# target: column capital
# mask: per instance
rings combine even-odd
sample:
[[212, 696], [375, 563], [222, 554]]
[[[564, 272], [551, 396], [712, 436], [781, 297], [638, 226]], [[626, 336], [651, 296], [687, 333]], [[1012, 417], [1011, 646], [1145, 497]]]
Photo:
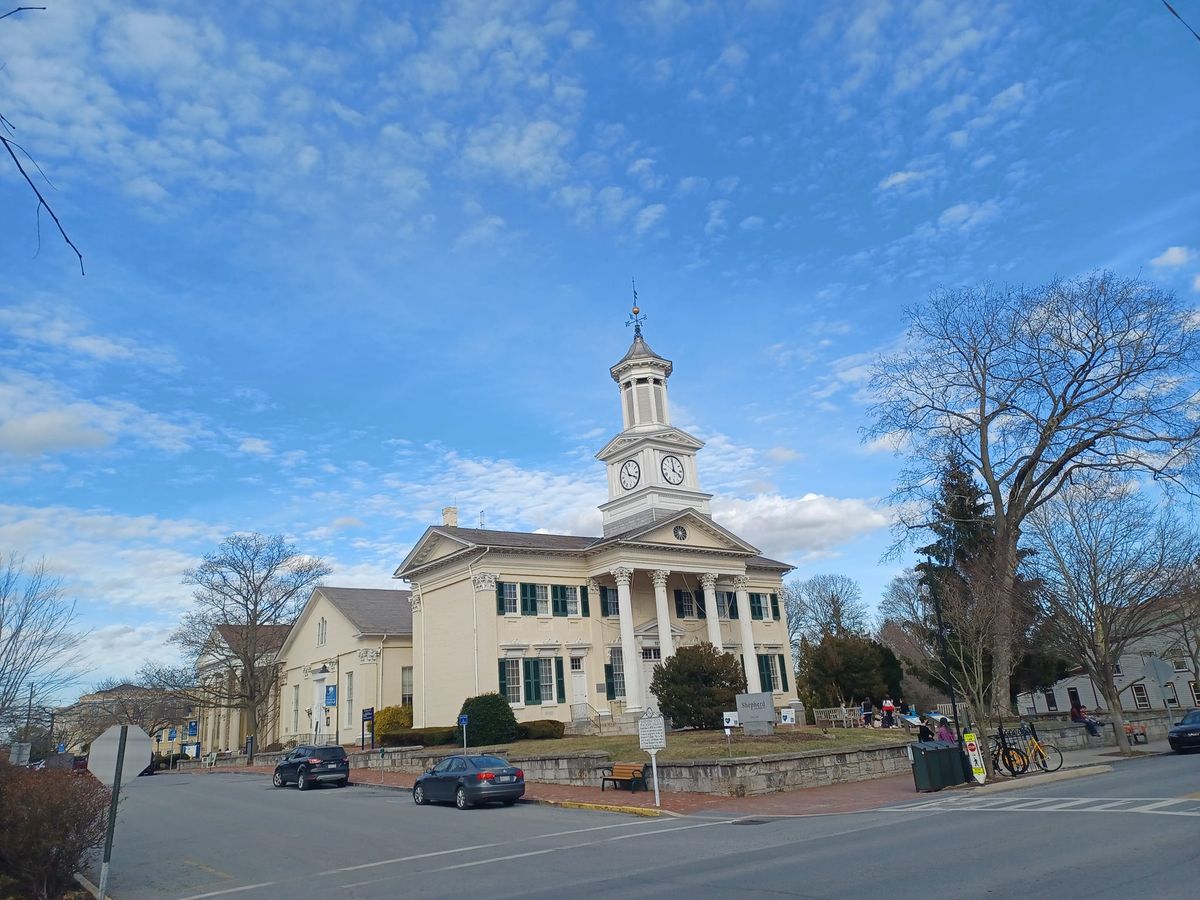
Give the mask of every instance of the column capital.
[[498, 577], [496, 573], [481, 572], [473, 575], [473, 584], [475, 591], [488, 590], [495, 590]]
[[620, 566], [611, 570], [610, 574], [615, 578], [619, 586], [629, 587], [632, 579], [634, 570], [628, 567]]
[[414, 582], [410, 586], [410, 605], [413, 613], [417, 613], [421, 611], [423, 599], [421, 593], [420, 585]]
[[748, 590], [749, 584], [749, 580], [748, 576], [740, 575], [742, 576], [737, 576], [732, 579], [735, 590], [740, 591], [744, 591]]
[[653, 570], [651, 574], [653, 583], [656, 588], [665, 588], [666, 582], [670, 574], [670, 570], [660, 569]]
[[714, 573], [704, 573], [699, 576], [699, 582], [703, 590], [708, 591], [715, 590], [716, 581], [718, 576]]
[[587, 578], [587, 587], [590, 595], [598, 595], [599, 589], [599, 582], [594, 578]]

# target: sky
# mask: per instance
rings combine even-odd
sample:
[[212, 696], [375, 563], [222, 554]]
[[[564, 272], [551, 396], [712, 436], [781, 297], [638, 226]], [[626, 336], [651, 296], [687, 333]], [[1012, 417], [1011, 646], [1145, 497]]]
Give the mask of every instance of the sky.
[[[672, 421], [707, 442], [697, 461], [717, 519], [769, 555], [795, 564], [794, 578], [835, 571], [857, 578], [871, 603], [911, 556], [888, 556], [897, 461], [889, 447], [864, 441], [871, 362], [904, 342], [905, 311], [941, 287], [1034, 284], [1104, 268], [1142, 278], [1200, 306], [1200, 45], [1159, 2], [650, 2], [248, 3], [46, 2], [47, 8], [0, 19], [0, 109], [45, 176], [39, 183], [85, 259], [85, 275], [7, 159], [0, 164], [0, 548], [59, 574], [87, 630], [85, 681], [132, 674], [144, 659], [173, 660], [166, 638], [191, 599], [180, 575], [233, 531], [278, 533], [331, 564], [331, 585], [393, 587], [392, 572], [444, 505], [458, 505], [461, 525], [598, 535], [607, 482], [595, 454], [621, 426], [617, 389], [606, 370], [628, 349], [632, 278], [636, 278], [647, 342], [672, 362]], [[1177, 0], [1179, 14], [1200, 29], [1200, 0]]]

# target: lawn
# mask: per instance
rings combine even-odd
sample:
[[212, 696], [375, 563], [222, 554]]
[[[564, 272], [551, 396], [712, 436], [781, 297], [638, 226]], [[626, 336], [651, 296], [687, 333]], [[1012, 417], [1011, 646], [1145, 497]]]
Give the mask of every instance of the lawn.
[[[779, 726], [774, 736], [747, 737], [735, 733], [728, 741], [722, 730], [670, 732], [666, 739], [667, 747], [657, 755], [660, 760], [672, 761], [729, 757], [731, 750], [734, 757], [756, 756], [814, 750], [851, 750], [862, 746], [883, 743], [903, 743], [916, 739], [905, 734], [904, 729], [831, 729], [827, 735], [813, 726], [801, 727], [793, 731], [789, 726]], [[530, 740], [510, 742], [504, 745], [510, 756], [542, 756], [597, 751], [607, 752], [613, 761], [643, 761], [649, 756], [640, 749], [637, 735], [607, 735], [575, 736], [554, 740]]]

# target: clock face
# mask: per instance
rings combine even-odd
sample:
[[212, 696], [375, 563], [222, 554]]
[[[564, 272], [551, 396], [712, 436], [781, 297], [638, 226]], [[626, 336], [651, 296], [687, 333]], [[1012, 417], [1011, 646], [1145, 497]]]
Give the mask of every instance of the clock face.
[[620, 472], [620, 482], [622, 487], [627, 490], [633, 489], [640, 482], [640, 467], [636, 460], [627, 460], [621, 467]]
[[688, 535], [687, 529], [683, 525], [674, 526], [673, 533], [674, 537], [679, 541], [683, 541], [687, 539]]
[[672, 455], [668, 455], [663, 458], [661, 462], [661, 469], [664, 479], [669, 483], [673, 485], [679, 485], [684, 479], [684, 468], [682, 462], [676, 457]]

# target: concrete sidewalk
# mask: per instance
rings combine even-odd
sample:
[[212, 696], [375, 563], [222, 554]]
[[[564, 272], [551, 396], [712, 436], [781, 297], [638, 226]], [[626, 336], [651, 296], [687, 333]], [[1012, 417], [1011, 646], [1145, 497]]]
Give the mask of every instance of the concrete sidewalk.
[[[685, 815], [802, 816], [856, 812], [893, 805], [924, 796], [915, 790], [912, 775], [906, 774], [886, 778], [743, 797], [722, 796], [702, 793], [660, 791], [661, 807], [655, 808], [653, 789], [644, 792], [531, 782], [527, 783], [526, 801], [580, 808], [601, 809], [640, 815]], [[1065, 752], [1063, 770], [1088, 768], [1170, 752], [1165, 740], [1139, 746], [1136, 756], [1123, 757], [1112, 747], [1098, 747]], [[416, 774], [354, 767], [350, 776], [353, 784], [410, 791]], [[274, 766], [243, 767], [234, 768], [188, 769], [185, 774], [206, 774], [217, 772], [252, 775], [269, 780]], [[1030, 773], [1017, 778], [1001, 777], [994, 780], [998, 784], [1033, 786], [1053, 775]]]

